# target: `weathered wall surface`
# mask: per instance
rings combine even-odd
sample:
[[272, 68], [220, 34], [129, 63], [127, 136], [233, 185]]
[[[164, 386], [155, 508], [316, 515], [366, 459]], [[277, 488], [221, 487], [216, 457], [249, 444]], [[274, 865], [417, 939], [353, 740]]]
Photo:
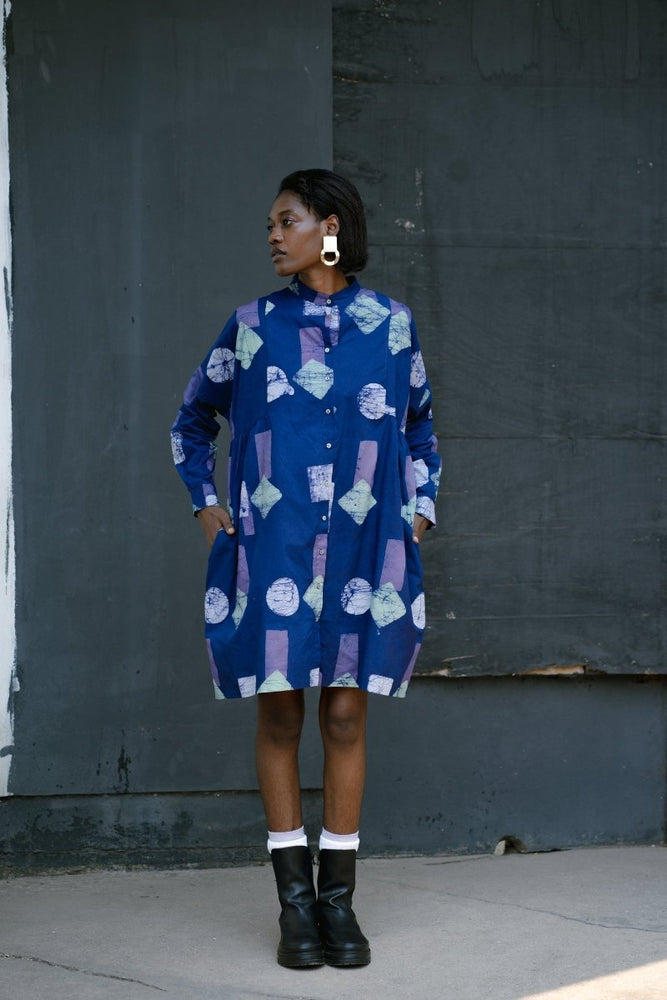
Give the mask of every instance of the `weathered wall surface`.
[[328, 6], [290, 0], [279, 9], [264, 0], [251, 0], [242, 7], [205, 0], [121, 2], [22, 0], [14, 5], [8, 32], [15, 283], [14, 398], [18, 573], [17, 615], [19, 692], [7, 811], [37, 795], [47, 822], [56, 796], [90, 796], [254, 788], [253, 740], [254, 704], [223, 714], [213, 700], [201, 627], [205, 545], [173, 466], [167, 434], [189, 376], [235, 306], [276, 285], [266, 246], [265, 217], [280, 178], [298, 162], [331, 163], [331, 14]]
[[667, 53], [664, 46], [667, 10], [651, 0], [539, 3], [528, 0], [463, 0], [408, 3], [338, 0], [334, 3], [335, 163], [358, 182], [369, 208], [374, 249], [368, 280], [413, 305], [434, 387], [436, 422], [445, 457], [440, 530], [428, 540], [430, 639], [425, 645], [420, 669], [457, 675], [504, 674], [545, 667], [578, 665], [615, 673], [666, 672], [667, 568], [665, 557], [667, 482], [665, 465], [667, 346], [665, 331]]
[[[664, 840], [666, 680], [664, 674], [664, 296], [665, 10], [646, 0], [627, 3], [339, 0], [330, 5], [253, 0], [242, 7], [212, 0], [107, 2], [16, 0], [8, 36], [14, 242], [14, 432], [18, 562], [16, 714], [9, 797], [0, 800], [0, 865], [17, 868], [113, 864], [218, 864], [265, 856], [265, 830], [253, 764], [254, 703], [214, 703], [200, 628], [205, 548], [170, 459], [166, 434], [190, 372], [236, 304], [275, 286], [264, 245], [264, 220], [278, 178], [296, 166], [331, 163], [333, 119], [334, 162], [359, 183], [369, 209], [373, 259], [365, 280], [408, 302], [415, 311], [437, 400], [436, 419], [446, 461], [438, 529], [425, 542], [431, 625], [418, 676], [405, 703], [372, 699], [362, 848], [368, 852], [489, 850], [505, 835], [534, 848]], [[312, 693], [302, 757], [306, 823], [312, 836], [319, 827], [321, 760]], [[508, 676], [553, 664], [615, 673], [568, 679]]]

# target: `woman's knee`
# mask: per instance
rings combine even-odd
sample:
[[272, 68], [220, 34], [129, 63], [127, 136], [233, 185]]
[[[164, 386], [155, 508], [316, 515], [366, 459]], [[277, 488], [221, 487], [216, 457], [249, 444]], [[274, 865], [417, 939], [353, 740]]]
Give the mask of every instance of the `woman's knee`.
[[328, 742], [343, 746], [354, 745], [364, 738], [366, 717], [366, 693], [359, 690], [339, 689], [327, 689], [322, 692], [322, 699], [320, 707], [320, 725], [323, 738]]
[[303, 693], [299, 691], [265, 693], [258, 696], [257, 730], [259, 735], [281, 745], [298, 744], [301, 736], [304, 718], [304, 706]]

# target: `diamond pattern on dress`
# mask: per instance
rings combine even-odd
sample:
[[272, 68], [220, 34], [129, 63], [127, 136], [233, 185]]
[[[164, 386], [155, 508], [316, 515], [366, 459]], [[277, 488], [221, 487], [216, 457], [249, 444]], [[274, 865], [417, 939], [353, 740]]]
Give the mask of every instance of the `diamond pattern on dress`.
[[372, 494], [370, 485], [363, 479], [360, 479], [352, 488], [339, 499], [338, 503], [358, 525], [363, 524], [369, 512], [377, 502]]
[[406, 311], [401, 311], [390, 318], [388, 341], [390, 353], [394, 355], [411, 346], [411, 333], [409, 320]]
[[333, 381], [334, 375], [333, 370], [318, 361], [311, 359], [293, 375], [293, 380], [305, 390], [317, 398], [322, 399], [333, 385]]
[[252, 502], [258, 509], [263, 519], [266, 518], [271, 509], [282, 497], [282, 493], [264, 476], [250, 498]]
[[361, 294], [357, 296], [345, 311], [348, 315], [352, 317], [358, 328], [365, 334], [371, 334], [390, 314], [390, 310], [368, 295]]
[[323, 586], [324, 580], [323, 576], [317, 576], [309, 586], [303, 596], [303, 601], [310, 606], [314, 613], [316, 621], [319, 621], [323, 606]]
[[383, 627], [388, 625], [402, 617], [407, 613], [404, 603], [391, 582], [387, 582], [373, 592], [370, 608], [371, 614], [378, 627]]
[[241, 322], [239, 325], [236, 342], [236, 357], [244, 370], [249, 368], [256, 354], [263, 344], [263, 340], [252, 328]]

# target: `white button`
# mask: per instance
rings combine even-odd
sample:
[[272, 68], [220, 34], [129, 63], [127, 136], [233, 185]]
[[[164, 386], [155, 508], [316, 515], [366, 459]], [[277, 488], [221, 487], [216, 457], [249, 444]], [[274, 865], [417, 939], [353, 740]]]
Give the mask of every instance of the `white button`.
[[332, 301], [329, 297], [326, 301], [327, 305], [331, 305], [332, 303]]
[[331, 409], [329, 408], [328, 407], [325, 411], [326, 414], [331, 414]]
[[326, 444], [326, 448], [329, 449], [333, 448], [332, 447], [332, 444], [328, 442]]
[[320, 518], [324, 521], [327, 521], [327, 515], [322, 515], [322, 518]]
[[325, 353], [329, 353], [330, 351], [330, 347], [326, 346], [324, 349]]
[[325, 551], [323, 548], [321, 548], [318, 550], [318, 554], [320, 555], [323, 555]]

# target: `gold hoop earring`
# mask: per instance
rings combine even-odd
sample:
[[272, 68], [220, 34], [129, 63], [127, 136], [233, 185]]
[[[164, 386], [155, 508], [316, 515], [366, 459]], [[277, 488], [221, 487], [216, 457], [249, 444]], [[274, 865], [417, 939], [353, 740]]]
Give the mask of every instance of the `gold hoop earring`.
[[[334, 266], [340, 261], [340, 254], [337, 245], [337, 235], [331, 236], [323, 236], [323, 244], [322, 249], [320, 252], [320, 258], [322, 263], [327, 266]], [[325, 256], [330, 254], [334, 254], [334, 260], [327, 260]]]

